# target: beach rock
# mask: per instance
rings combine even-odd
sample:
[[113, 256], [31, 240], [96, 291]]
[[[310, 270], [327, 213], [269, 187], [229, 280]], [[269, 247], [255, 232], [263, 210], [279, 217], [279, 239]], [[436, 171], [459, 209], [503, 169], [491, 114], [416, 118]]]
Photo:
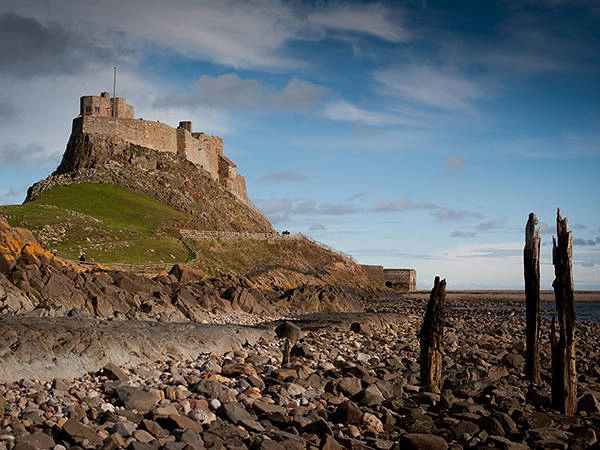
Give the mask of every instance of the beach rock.
[[206, 278], [205, 274], [202, 270], [191, 267], [185, 264], [175, 264], [168, 273], [171, 275], [179, 282], [184, 284], [201, 281]]
[[399, 426], [400, 426], [410, 433], [414, 433], [427, 434], [431, 433], [434, 427], [434, 423], [432, 417], [422, 413], [415, 411], [411, 411], [399, 421]]
[[357, 394], [354, 399], [358, 404], [371, 407], [381, 404], [385, 399], [385, 398], [379, 389], [376, 384], [372, 384]]
[[167, 419], [162, 421], [164, 427], [170, 430], [179, 429], [185, 430], [190, 429], [202, 432], [204, 428], [201, 424], [194, 420], [186, 416], [178, 414], [170, 414]]
[[503, 362], [510, 367], [519, 371], [523, 371], [525, 363], [525, 358], [521, 355], [517, 353], [507, 353], [502, 359]]
[[495, 444], [496, 447], [506, 450], [527, 450], [531, 448], [527, 445], [522, 443], [512, 441], [507, 438], [499, 436], [491, 436], [487, 439], [489, 439], [490, 443]]
[[367, 432], [379, 434], [379, 433], [383, 433], [384, 429], [383, 424], [379, 418], [371, 413], [367, 412], [364, 413], [361, 421], [361, 425]]
[[460, 420], [459, 422], [450, 426], [450, 430], [451, 430], [455, 438], [460, 441], [468, 441], [480, 431], [480, 428], [473, 422], [465, 420]]
[[302, 338], [303, 334], [301, 328], [289, 321], [285, 321], [279, 325], [275, 328], [275, 332], [278, 338], [288, 338], [291, 342], [295, 342]]
[[257, 375], [256, 369], [250, 364], [246, 363], [236, 362], [231, 362], [223, 365], [221, 369], [221, 375], [231, 378], [237, 378], [243, 375], [248, 376], [252, 376], [256, 377]]
[[37, 450], [38, 449], [49, 449], [54, 448], [56, 444], [53, 438], [48, 434], [44, 433], [40, 431], [38, 431], [31, 434], [20, 437], [15, 440], [15, 445], [14, 449], [23, 449], [28, 448]]
[[320, 450], [343, 450], [344, 448], [341, 444], [336, 441], [334, 437], [328, 434], [327, 434], [322, 437], [322, 438], [319, 445]]
[[400, 445], [403, 450], [444, 450], [448, 449], [448, 444], [444, 438], [432, 434], [416, 433], [405, 433], [400, 438]]
[[363, 413], [359, 407], [355, 403], [350, 400], [346, 400], [338, 405], [334, 412], [332, 416], [332, 420], [337, 423], [350, 424], [360, 424], [362, 419]]
[[112, 380], [127, 381], [129, 380], [129, 376], [125, 371], [116, 365], [112, 363], [108, 363], [103, 367], [102, 372], [107, 377]]
[[101, 444], [102, 440], [93, 429], [86, 426], [74, 419], [69, 419], [63, 424], [61, 436], [71, 443], [77, 445], [84, 443], [86, 441], [95, 446]]
[[598, 400], [596, 395], [592, 392], [587, 392], [579, 398], [577, 405], [577, 411], [584, 411], [589, 414], [600, 413], [600, 403]]
[[136, 410], [143, 413], [148, 412], [153, 409], [156, 399], [152, 393], [130, 386], [120, 386], [117, 390], [118, 397], [124, 405], [127, 410]]
[[207, 425], [217, 420], [216, 416], [213, 412], [198, 408], [190, 411], [188, 415], [190, 418], [203, 425]]

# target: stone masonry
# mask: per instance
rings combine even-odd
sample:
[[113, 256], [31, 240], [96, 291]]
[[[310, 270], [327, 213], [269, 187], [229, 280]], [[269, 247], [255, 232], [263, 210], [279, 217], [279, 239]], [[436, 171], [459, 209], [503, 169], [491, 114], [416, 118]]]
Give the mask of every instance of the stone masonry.
[[155, 150], [178, 154], [195, 164], [198, 168], [208, 172], [213, 179], [224, 186], [237, 197], [244, 202], [248, 203], [245, 178], [237, 173], [236, 165], [223, 154], [223, 141], [221, 137], [200, 133], [192, 132], [192, 121], [182, 121], [176, 129], [160, 122], [140, 119], [134, 119], [134, 107], [127, 104], [124, 98], [110, 98], [109, 92], [104, 92], [99, 96], [83, 96], [80, 100], [80, 115], [73, 120], [72, 135], [84, 133], [109, 136], [115, 141], [121, 141], [126, 144], [137, 145]]
[[384, 275], [385, 284], [387, 287], [401, 291], [416, 291], [416, 271], [413, 269], [383, 269]]
[[361, 265], [362, 268], [371, 280], [395, 290], [405, 292], [411, 292], [416, 291], [416, 271], [413, 269], [387, 269], [380, 265]]

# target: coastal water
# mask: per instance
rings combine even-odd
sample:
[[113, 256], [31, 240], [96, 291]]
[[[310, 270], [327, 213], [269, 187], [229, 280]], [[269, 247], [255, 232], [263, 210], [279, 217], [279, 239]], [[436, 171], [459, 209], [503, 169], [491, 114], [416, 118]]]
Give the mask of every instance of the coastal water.
[[[596, 323], [600, 322], [600, 303], [596, 302], [576, 302], [575, 307], [576, 319], [581, 322], [583, 321], [596, 322]], [[551, 320], [552, 316], [556, 316], [555, 304], [548, 304], [544, 303], [542, 306], [543, 319]]]
[[[600, 323], [600, 302], [576, 302], [575, 304], [576, 320], [580, 322], [589, 322]], [[525, 305], [521, 305], [517, 306], [513, 305], [500, 305], [498, 306], [460, 306], [453, 308], [456, 310], [462, 310], [466, 311], [473, 310], [513, 310], [522, 311], [522, 318], [525, 318]], [[557, 316], [557, 314], [554, 303], [541, 303], [542, 317], [545, 320], [551, 320], [553, 316]]]

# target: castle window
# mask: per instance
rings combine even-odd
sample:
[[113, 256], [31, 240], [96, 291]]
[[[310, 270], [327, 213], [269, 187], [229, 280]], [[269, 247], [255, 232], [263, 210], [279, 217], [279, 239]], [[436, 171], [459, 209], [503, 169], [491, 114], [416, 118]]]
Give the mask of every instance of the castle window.
[[100, 112], [100, 108], [98, 107], [94, 107], [94, 111], [95, 113], [99, 113]]
[[90, 106], [86, 106], [85, 108], [85, 112], [87, 113], [91, 113], [91, 108]]

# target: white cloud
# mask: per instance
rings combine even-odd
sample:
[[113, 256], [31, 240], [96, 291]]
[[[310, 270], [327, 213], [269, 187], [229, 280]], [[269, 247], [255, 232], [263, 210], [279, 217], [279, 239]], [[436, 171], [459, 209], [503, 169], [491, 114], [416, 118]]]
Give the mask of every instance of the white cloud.
[[458, 210], [450, 208], [440, 208], [433, 213], [436, 220], [440, 222], [455, 221], [460, 221], [469, 218], [482, 218], [481, 214], [467, 211], [463, 210]]
[[415, 202], [405, 196], [397, 201], [393, 202], [379, 202], [374, 204], [371, 211], [378, 212], [394, 212], [410, 210], [425, 209], [437, 209], [440, 207], [431, 203], [423, 202]]
[[453, 173], [455, 173], [459, 172], [464, 168], [466, 164], [466, 160], [463, 158], [459, 156], [455, 155], [448, 155], [446, 156], [445, 157], [446, 161], [448, 170]]
[[484, 93], [480, 87], [472, 80], [450, 69], [425, 65], [410, 64], [406, 66], [382, 70], [374, 72], [373, 77], [379, 85], [378, 90], [381, 94], [392, 96], [400, 100], [414, 102], [420, 106], [432, 107], [447, 111], [464, 110], [470, 107], [474, 101], [483, 97]]
[[390, 18], [389, 13], [381, 4], [364, 5], [362, 4], [351, 4], [333, 3], [334, 6], [325, 6], [322, 10], [309, 14], [308, 21], [312, 24], [341, 31], [358, 32], [375, 36], [388, 41], [395, 42], [407, 41], [410, 37], [410, 33], [400, 23], [400, 19], [397, 14], [392, 21]]
[[294, 181], [301, 181], [306, 179], [306, 177], [297, 173], [288, 171], [281, 170], [283, 171], [278, 171], [270, 173], [265, 175], [260, 178], [261, 181], [277, 182]]
[[354, 214], [360, 211], [359, 209], [354, 206], [346, 204], [334, 204], [328, 203], [330, 204], [323, 204], [319, 205], [318, 209], [318, 213], [324, 215], [331, 215], [338, 216], [345, 215]]
[[507, 222], [507, 218], [504, 218], [499, 220], [495, 220], [491, 219], [483, 222], [477, 225], [477, 230], [482, 231], [487, 231], [493, 229], [499, 228], [505, 226]]
[[461, 238], [475, 238], [477, 237], [477, 233], [473, 232], [455, 231], [451, 233], [450, 237]]
[[391, 17], [389, 9], [381, 5], [347, 5], [342, 3], [331, 5], [318, 4], [314, 6], [279, 0], [222, 0], [217, 2], [208, 0], [176, 0], [169, 2], [154, 0], [108, 0], [101, 2], [85, 2], [70, 0], [56, 0], [50, 9], [44, 0], [14, 3], [3, 10], [36, 18], [45, 23], [58, 23], [83, 36], [95, 35], [101, 49], [108, 34], [121, 34], [120, 42], [135, 41], [152, 45], [156, 50], [165, 49], [193, 58], [201, 59], [236, 68], [250, 68], [289, 69], [304, 66], [304, 62], [285, 56], [283, 50], [288, 43], [295, 40], [319, 40], [327, 36], [329, 31], [344, 33], [360, 32], [394, 42], [407, 39], [408, 33], [399, 23], [398, 15]]
[[283, 89], [278, 90], [257, 79], [242, 79], [235, 73], [229, 73], [215, 77], [204, 75], [195, 83], [190, 92], [184, 93], [176, 93], [168, 92], [158, 97], [155, 102], [155, 106], [161, 108], [179, 105], [184, 105], [191, 108], [201, 107], [214, 109], [247, 111], [251, 110], [270, 111], [294, 111], [307, 112], [325, 97], [331, 94], [329, 89], [297, 78], [292, 78]]
[[327, 104], [321, 112], [322, 116], [330, 120], [343, 121], [372, 126], [391, 126], [395, 125], [418, 126], [422, 124], [411, 118], [396, 114], [377, 111], [367, 110], [345, 101], [339, 100]]

